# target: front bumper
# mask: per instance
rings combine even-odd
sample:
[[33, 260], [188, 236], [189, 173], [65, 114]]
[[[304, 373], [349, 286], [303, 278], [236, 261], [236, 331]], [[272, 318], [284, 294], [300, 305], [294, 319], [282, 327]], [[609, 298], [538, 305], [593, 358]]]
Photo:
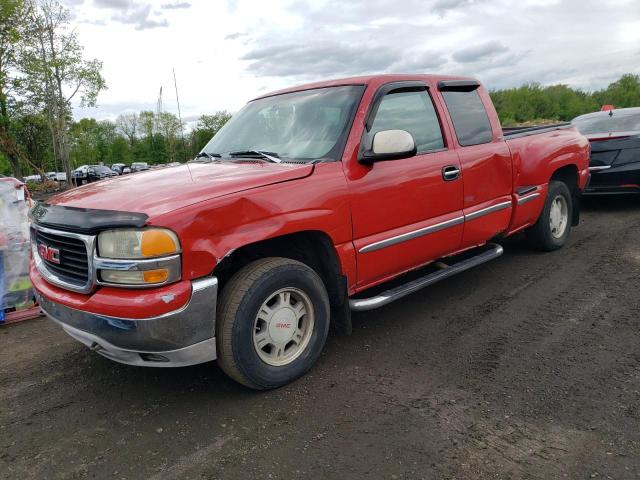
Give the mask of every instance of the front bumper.
[[192, 292], [189, 302], [179, 309], [159, 316], [141, 319], [132, 319], [106, 316], [75, 309], [55, 302], [35, 290], [36, 297], [44, 313], [51, 319], [60, 324], [67, 334], [104, 356], [118, 362], [132, 365], [162, 367], [177, 367], [198, 364], [216, 359], [215, 323], [218, 281], [214, 276], [192, 281]]

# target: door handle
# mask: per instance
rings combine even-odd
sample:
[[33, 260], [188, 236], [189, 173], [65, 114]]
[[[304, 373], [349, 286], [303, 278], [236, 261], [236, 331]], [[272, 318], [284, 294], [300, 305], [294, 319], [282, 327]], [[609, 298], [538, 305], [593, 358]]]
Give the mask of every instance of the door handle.
[[458, 179], [460, 176], [460, 169], [456, 166], [446, 166], [442, 168], [442, 176], [445, 181], [452, 181]]

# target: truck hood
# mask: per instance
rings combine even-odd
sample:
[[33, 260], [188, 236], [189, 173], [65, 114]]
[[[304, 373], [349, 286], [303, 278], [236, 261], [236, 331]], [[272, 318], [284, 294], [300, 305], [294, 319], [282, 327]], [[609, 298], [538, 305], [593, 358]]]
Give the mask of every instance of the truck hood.
[[142, 172], [93, 183], [66, 191], [50, 199], [49, 204], [70, 207], [143, 213], [151, 217], [163, 214], [192, 204], [259, 187], [306, 177], [312, 173], [314, 165], [283, 163], [224, 162], [203, 164], [196, 163]]

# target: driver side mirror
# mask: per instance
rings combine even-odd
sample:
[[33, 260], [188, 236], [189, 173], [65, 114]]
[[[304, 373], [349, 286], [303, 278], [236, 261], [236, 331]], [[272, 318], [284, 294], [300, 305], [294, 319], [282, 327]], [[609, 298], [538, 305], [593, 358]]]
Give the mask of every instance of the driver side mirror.
[[410, 132], [403, 130], [385, 130], [377, 132], [373, 135], [364, 135], [358, 160], [362, 164], [369, 165], [375, 162], [412, 157], [417, 154], [417, 149], [414, 138]]

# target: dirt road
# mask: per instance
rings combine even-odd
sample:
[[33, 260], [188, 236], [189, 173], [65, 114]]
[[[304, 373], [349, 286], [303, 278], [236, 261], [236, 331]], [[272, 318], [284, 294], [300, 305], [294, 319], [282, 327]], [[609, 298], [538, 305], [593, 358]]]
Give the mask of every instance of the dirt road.
[[115, 364], [85, 349], [45, 318], [0, 329], [0, 478], [79, 478], [176, 479], [189, 478], [392, 478], [640, 478], [640, 199], [607, 199], [586, 202], [582, 220], [566, 249], [550, 254], [530, 253], [520, 237], [504, 242], [505, 256], [382, 309], [355, 317], [353, 336], [332, 335], [318, 365], [304, 379], [279, 390], [262, 394], [247, 390], [228, 380], [214, 363], [183, 369], [145, 369]]

